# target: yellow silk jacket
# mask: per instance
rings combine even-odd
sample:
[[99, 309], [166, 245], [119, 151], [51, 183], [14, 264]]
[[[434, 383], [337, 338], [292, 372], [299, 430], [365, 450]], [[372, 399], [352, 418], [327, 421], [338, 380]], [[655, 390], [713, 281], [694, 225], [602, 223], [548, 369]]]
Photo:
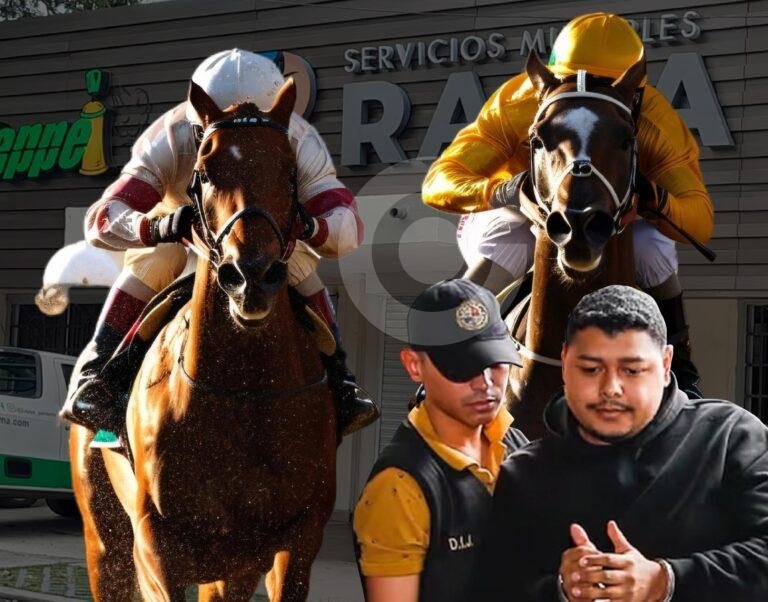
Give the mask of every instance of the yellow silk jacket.
[[[528, 130], [538, 107], [536, 92], [527, 75], [523, 73], [512, 78], [499, 87], [486, 102], [475, 121], [462, 129], [428, 171], [422, 184], [422, 197], [425, 203], [440, 210], [462, 213], [476, 212], [490, 209], [489, 197], [498, 184], [529, 168]], [[714, 221], [713, 206], [706, 189], [698, 163], [698, 146], [689, 129], [668, 101], [652, 86], [646, 85], [637, 127], [638, 169], [650, 180], [668, 191], [668, 201], [663, 212], [674, 222], [703, 243], [710, 239]], [[653, 222], [668, 237], [681, 242], [688, 242], [662, 220]]]

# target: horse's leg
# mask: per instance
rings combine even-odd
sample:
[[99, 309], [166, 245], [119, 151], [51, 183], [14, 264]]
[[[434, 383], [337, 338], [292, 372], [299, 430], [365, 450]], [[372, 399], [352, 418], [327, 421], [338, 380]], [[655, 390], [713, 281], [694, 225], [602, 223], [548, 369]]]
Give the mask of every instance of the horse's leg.
[[261, 572], [255, 572], [240, 576], [237, 580], [225, 580], [199, 585], [198, 602], [246, 602], [250, 601], [257, 587], [261, 577]]
[[278, 551], [274, 558], [273, 566], [266, 578], [267, 591], [271, 602], [303, 602], [308, 598], [311, 566], [319, 551], [323, 536], [323, 530], [328, 518], [329, 512], [310, 515], [305, 522], [299, 524], [288, 539], [294, 544], [291, 549]]
[[287, 572], [290, 559], [290, 552], [287, 550], [283, 550], [276, 553], [274, 558], [272, 567], [266, 576], [265, 583], [270, 601], [280, 600], [284, 589], [285, 577]]
[[[158, 532], [157, 524], [158, 516], [150, 510], [137, 516], [133, 554], [138, 582], [142, 597], [145, 602], [185, 602], [185, 593], [187, 584], [179, 581], [180, 575], [168, 570], [167, 559], [156, 539], [154, 534]], [[137, 507], [143, 507], [141, 503]]]
[[101, 450], [91, 450], [89, 446], [93, 436], [86, 428], [72, 425], [69, 444], [72, 472], [73, 487], [83, 522], [84, 537], [90, 588], [95, 601], [116, 602], [133, 601], [137, 590], [132, 556], [133, 536], [130, 521], [119, 501], [110, 483]]

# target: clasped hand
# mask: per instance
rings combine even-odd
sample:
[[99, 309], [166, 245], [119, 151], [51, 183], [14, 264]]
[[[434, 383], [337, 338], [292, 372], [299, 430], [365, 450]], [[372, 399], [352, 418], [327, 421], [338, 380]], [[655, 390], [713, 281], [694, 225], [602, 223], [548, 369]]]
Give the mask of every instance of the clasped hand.
[[585, 530], [578, 524], [571, 525], [570, 532], [574, 547], [567, 549], [562, 555], [559, 573], [562, 581], [563, 594], [572, 602], [579, 601], [616, 600], [627, 602], [656, 602], [663, 599], [667, 585], [667, 573], [659, 562], [647, 559], [637, 549], [633, 547], [619, 528], [615, 521], [609, 521], [607, 525], [607, 533], [614, 547], [614, 553], [602, 552], [591, 542]]

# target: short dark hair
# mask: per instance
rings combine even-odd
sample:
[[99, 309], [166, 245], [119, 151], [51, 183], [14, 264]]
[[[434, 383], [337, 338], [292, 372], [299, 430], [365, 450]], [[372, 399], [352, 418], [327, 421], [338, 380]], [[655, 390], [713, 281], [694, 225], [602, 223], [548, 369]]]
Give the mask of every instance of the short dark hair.
[[565, 344], [569, 345], [576, 333], [590, 326], [595, 326], [610, 336], [632, 329], [645, 330], [660, 347], [667, 345], [667, 331], [663, 317], [654, 299], [646, 293], [628, 286], [618, 285], [610, 285], [584, 296], [578, 303], [570, 314], [566, 329]]

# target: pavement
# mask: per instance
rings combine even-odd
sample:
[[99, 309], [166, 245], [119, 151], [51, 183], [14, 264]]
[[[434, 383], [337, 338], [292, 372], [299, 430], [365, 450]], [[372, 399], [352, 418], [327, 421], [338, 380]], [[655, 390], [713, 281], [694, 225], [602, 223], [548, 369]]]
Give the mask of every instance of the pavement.
[[[40, 501], [31, 508], [21, 509], [0, 509], [0, 602], [60, 602], [68, 600], [92, 600], [88, 586], [81, 524], [79, 520], [58, 517]], [[352, 529], [348, 523], [332, 522], [326, 526], [322, 547], [313, 567], [310, 582], [309, 602], [362, 602], [363, 597], [354, 558]], [[267, 600], [263, 582], [252, 600], [261, 602]], [[196, 600], [195, 588], [189, 588], [187, 600]]]

